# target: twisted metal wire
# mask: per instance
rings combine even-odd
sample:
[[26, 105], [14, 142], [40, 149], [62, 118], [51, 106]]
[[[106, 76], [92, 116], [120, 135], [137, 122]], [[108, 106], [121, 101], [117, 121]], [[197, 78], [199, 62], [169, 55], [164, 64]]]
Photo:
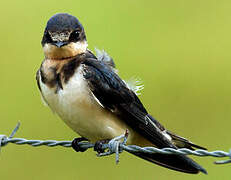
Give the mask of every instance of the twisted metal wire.
[[[142, 152], [151, 154], [154, 153], [168, 154], [187, 155], [193, 155], [203, 157], [207, 156], [223, 158], [221, 157], [229, 157], [229, 160], [215, 161], [215, 164], [224, 164], [231, 163], [231, 150], [228, 152], [223, 151], [219, 150], [210, 152], [205, 150], [197, 149], [199, 150], [192, 150], [185, 148], [178, 149], [168, 148], [159, 149], [154, 147], [141, 147], [134, 145], [126, 145], [126, 143], [128, 136], [128, 132], [126, 131], [123, 135], [116, 137], [108, 142], [108, 143], [103, 145], [103, 149], [108, 151], [98, 154], [98, 156], [105, 156], [110, 155], [115, 153], [116, 155], [116, 163], [120, 162], [119, 161], [119, 153], [120, 153], [124, 150], [128, 152]], [[29, 140], [22, 138], [13, 138], [13, 137], [19, 128], [20, 124], [18, 123], [16, 127], [8, 138], [6, 135], [0, 135], [0, 148], [7, 145], [9, 143], [11, 143], [19, 145], [23, 145], [25, 144], [30, 145], [35, 147], [40, 146], [46, 146], [51, 147], [58, 146], [67, 147], [71, 147], [72, 141], [67, 141], [45, 140]], [[79, 144], [81, 148], [86, 149], [93, 148], [94, 146], [95, 145], [89, 142], [80, 142]]]

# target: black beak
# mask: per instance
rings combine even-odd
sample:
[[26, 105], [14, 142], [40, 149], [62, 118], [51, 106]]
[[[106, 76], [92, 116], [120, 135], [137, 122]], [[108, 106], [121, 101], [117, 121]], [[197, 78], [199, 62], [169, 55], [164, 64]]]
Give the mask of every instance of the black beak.
[[52, 44], [60, 48], [63, 46], [67, 45], [69, 43], [67, 42], [57, 41], [59, 42], [53, 42]]

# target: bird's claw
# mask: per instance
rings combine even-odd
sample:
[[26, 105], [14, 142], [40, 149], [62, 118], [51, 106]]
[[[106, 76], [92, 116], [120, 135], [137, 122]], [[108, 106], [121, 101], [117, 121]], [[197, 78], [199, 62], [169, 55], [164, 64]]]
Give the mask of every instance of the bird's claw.
[[105, 148], [104, 144], [108, 143], [110, 141], [108, 140], [99, 140], [101, 141], [96, 141], [94, 147], [94, 151], [95, 151], [99, 154], [104, 153], [105, 152]]
[[82, 148], [79, 143], [83, 141], [88, 141], [86, 138], [82, 137], [78, 138], [75, 138], [72, 142], [72, 148], [77, 152], [83, 152], [87, 150], [86, 148]]

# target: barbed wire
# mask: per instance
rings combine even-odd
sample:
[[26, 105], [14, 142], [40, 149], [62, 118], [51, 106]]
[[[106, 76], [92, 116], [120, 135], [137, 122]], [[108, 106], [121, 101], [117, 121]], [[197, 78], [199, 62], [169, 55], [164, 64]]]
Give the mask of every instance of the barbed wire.
[[[208, 156], [221, 158], [224, 157], [229, 157], [229, 159], [228, 160], [216, 161], [213, 163], [218, 164], [224, 164], [231, 163], [231, 150], [228, 152], [223, 151], [219, 150], [209, 152], [209, 151], [199, 149], [197, 150], [192, 150], [185, 148], [178, 149], [168, 148], [159, 149], [154, 147], [141, 147], [134, 145], [126, 145], [126, 142], [128, 137], [128, 133], [126, 130], [126, 133], [111, 140], [107, 143], [103, 145], [102, 149], [107, 150], [107, 151], [103, 153], [97, 154], [97, 156], [105, 156], [110, 155], [115, 153], [116, 155], [116, 163], [120, 162], [119, 161], [119, 153], [120, 153], [124, 150], [128, 152], [134, 153], [135, 152], [140, 152], [152, 154], [153, 153], [169, 154], [186, 155], [193, 155], [197, 156], [204, 157]], [[20, 124], [21, 123], [18, 123], [15, 129], [14, 129], [9, 137], [5, 135], [0, 135], [0, 149], [1, 151], [1, 147], [5, 146], [10, 143], [16, 144], [19, 145], [26, 145], [24, 144], [30, 145], [35, 147], [40, 146], [44, 146], [53, 147], [55, 146], [70, 147], [72, 146], [72, 141], [67, 141], [45, 140], [29, 140], [22, 138], [13, 138], [13, 137], [19, 128]], [[89, 142], [79, 142], [79, 144], [80, 148], [86, 150], [94, 147], [94, 144]]]

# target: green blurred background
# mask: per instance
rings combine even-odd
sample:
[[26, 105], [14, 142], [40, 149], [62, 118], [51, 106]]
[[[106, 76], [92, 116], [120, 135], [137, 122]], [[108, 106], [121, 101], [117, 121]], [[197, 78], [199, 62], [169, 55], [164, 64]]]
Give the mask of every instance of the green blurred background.
[[[0, 107], [0, 134], [9, 134], [15, 126], [17, 122], [21, 121], [21, 128], [15, 136], [33, 139], [44, 139], [71, 140], [78, 135], [73, 132], [41, 102], [35, 79], [35, 73], [44, 57], [40, 43], [47, 20], [54, 14], [60, 12], [67, 12], [78, 17], [84, 26], [86, 31], [90, 49], [97, 47], [105, 50], [114, 58], [122, 78], [139, 77], [143, 80], [145, 87], [140, 97], [142, 101], [151, 114], [163, 123], [170, 130], [212, 150], [229, 150], [231, 146], [230, 138], [231, 102], [231, 33], [231, 1], [198, 0], [188, 1], [181, 0], [177, 1], [167, 0], [148, 1], [135, 0], [99, 1], [77, 0], [49, 1], [45, 0], [33, 1], [28, 0], [14, 1], [2, 1], [0, 8], [1, 21], [0, 26], [0, 79], [1, 85], [0, 92], [1, 96]], [[92, 150], [84, 153], [76, 153], [70, 148], [58, 148], [20, 146], [11, 144], [1, 150], [0, 167], [1, 179], [20, 179], [27, 180], [54, 179], [79, 179], [83, 180], [94, 179], [168, 179], [231, 179], [231, 165], [214, 165], [213, 162], [218, 158], [194, 158], [208, 170], [209, 175], [191, 175], [175, 172], [152, 164], [126, 153], [122, 153], [119, 165], [115, 165], [114, 156], [101, 158], [97, 158]]]

